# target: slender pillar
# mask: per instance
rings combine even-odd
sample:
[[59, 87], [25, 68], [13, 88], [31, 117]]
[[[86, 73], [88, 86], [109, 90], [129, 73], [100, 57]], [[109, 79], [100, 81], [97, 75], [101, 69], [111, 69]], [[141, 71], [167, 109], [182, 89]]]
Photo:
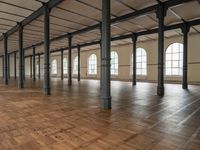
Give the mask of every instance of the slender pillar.
[[[102, 57], [102, 22], [100, 22], [100, 33], [101, 37], [100, 44], [100, 57], [101, 59]], [[100, 59], [100, 91], [101, 91], [102, 85], [102, 75], [103, 77], [102, 72], [102, 60]], [[101, 92], [100, 92], [100, 93], [101, 93]]]
[[81, 48], [79, 44], [78, 47], [78, 78], [77, 78], [79, 82], [80, 80], [80, 73], [81, 75], [80, 68], [80, 50]]
[[22, 58], [23, 56], [22, 62], [23, 60], [23, 80], [25, 80], [25, 53], [23, 49]]
[[25, 88], [24, 87], [24, 56], [23, 41], [23, 28], [19, 23], [19, 72], [18, 87], [21, 89]]
[[110, 76], [110, 56], [111, 38], [110, 15], [110, 0], [102, 0], [102, 54], [101, 58], [102, 64], [101, 62], [102, 68], [102, 76], [101, 81], [102, 79], [101, 90], [101, 108], [104, 109], [111, 109], [111, 101]]
[[158, 36], [158, 77], [157, 94], [159, 96], [163, 96], [164, 94], [164, 19], [166, 15], [166, 10], [163, 4], [161, 3], [160, 3], [158, 8], [157, 11], [157, 17], [159, 21]]
[[17, 69], [16, 64], [17, 66], [16, 62], [17, 64], [17, 59], [16, 61], [17, 57], [17, 52], [15, 52], [14, 55], [14, 79], [17, 79]]
[[136, 85], [136, 48], [137, 40], [137, 36], [134, 32], [132, 36], [133, 48], [132, 63], [132, 84], [133, 86]]
[[38, 56], [38, 79], [40, 79], [40, 53]]
[[182, 88], [184, 89], [188, 89], [188, 76], [187, 78], [188, 73], [187, 75], [188, 69], [188, 35], [190, 27], [189, 26], [187, 22], [185, 22], [182, 27], [181, 30], [182, 28], [183, 38], [183, 45], [184, 43], [183, 50], [183, 73], [182, 84]]
[[7, 35], [5, 34], [3, 34], [4, 40], [4, 81], [5, 85], [8, 85], [8, 51], [7, 46], [8, 48], [7, 41]]
[[2, 74], [4, 80], [4, 55], [2, 55]]
[[64, 77], [63, 72], [63, 50], [61, 50], [61, 79], [62, 81]]
[[8, 79], [10, 79], [10, 54], [8, 54], [8, 59], [7, 57], [8, 61]]
[[68, 36], [68, 85], [71, 86], [72, 84], [72, 58], [71, 54], [72, 46], [72, 37], [70, 33]]
[[36, 60], [35, 55], [35, 46], [33, 46], [33, 81], [37, 80], [36, 79], [36, 63], [35, 58]]
[[33, 72], [32, 65], [33, 67], [32, 62], [32, 56], [30, 56], [30, 78], [34, 77], [33, 76], [33, 73], [32, 70]]
[[51, 94], [50, 89], [50, 67], [49, 69], [50, 65], [50, 36], [49, 34], [50, 32], [49, 25], [50, 27], [49, 22], [49, 12], [50, 14], [48, 6], [45, 3], [44, 18], [44, 91], [45, 95], [49, 95]]

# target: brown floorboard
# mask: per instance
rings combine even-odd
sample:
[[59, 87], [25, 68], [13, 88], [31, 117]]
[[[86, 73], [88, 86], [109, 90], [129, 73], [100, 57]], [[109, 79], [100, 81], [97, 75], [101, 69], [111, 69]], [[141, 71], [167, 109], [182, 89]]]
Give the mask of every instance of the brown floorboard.
[[25, 90], [17, 90], [17, 84], [13, 79], [8, 86], [4, 86], [2, 81], [0, 85], [0, 150], [69, 150], [73, 149], [92, 150], [174, 150], [200, 150], [200, 86], [189, 86], [189, 90], [183, 90], [179, 84], [165, 84], [165, 96], [161, 98], [156, 95], [156, 84], [150, 83], [137, 83], [137, 86], [133, 87], [130, 82], [126, 82], [112, 81], [112, 110], [104, 111], [99, 109], [99, 81], [93, 80], [83, 80], [79, 83], [74, 79], [72, 87], [68, 87], [67, 80], [53, 79], [51, 83], [52, 89], [52, 96], [44, 96], [42, 89], [42, 81], [33, 82], [27, 79], [25, 82]]

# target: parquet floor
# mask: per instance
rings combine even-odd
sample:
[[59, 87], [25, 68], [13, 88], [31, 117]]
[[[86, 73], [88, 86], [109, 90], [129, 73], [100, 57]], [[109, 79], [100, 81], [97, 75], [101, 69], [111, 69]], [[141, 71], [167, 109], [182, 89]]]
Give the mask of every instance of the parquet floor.
[[78, 150], [147, 150], [200, 150], [200, 86], [190, 86], [188, 91], [182, 89], [181, 85], [171, 84], [166, 85], [166, 95], [162, 98], [156, 97], [156, 84], [150, 83], [138, 83], [136, 87], [132, 87], [130, 82], [124, 82], [112, 81], [112, 110], [108, 111], [103, 111], [99, 109], [99, 81], [91, 80], [83, 80], [79, 83], [75, 80], [72, 87], [67, 87], [67, 80], [61, 81], [58, 79], [53, 79], [51, 84], [52, 88], [52, 96], [44, 96], [42, 90], [42, 81], [34, 83], [26, 79], [25, 89], [21, 91], [17, 89], [16, 83], [14, 81], [7, 87], [0, 83], [0, 150]]

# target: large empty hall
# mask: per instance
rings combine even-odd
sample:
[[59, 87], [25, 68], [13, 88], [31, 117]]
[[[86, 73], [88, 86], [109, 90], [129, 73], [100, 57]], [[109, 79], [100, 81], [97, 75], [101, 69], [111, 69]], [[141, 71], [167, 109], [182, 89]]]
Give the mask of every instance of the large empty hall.
[[200, 0], [0, 0], [0, 150], [200, 150]]

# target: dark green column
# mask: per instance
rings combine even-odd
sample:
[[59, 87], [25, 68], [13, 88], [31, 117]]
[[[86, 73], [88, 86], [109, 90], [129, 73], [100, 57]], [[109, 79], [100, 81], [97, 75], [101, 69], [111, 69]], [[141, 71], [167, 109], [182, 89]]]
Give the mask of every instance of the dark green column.
[[102, 53], [101, 57], [102, 73], [101, 81], [102, 79], [101, 86], [101, 101], [100, 101], [102, 110], [103, 109], [111, 109], [111, 96], [110, 79], [110, 56], [111, 38], [111, 28], [110, 17], [111, 19], [110, 12], [110, 0], [102, 0], [102, 39], [101, 37], [102, 43]]
[[50, 34], [49, 17], [49, 12], [50, 14], [48, 6], [45, 3], [44, 16], [44, 91], [45, 95], [49, 95], [51, 94], [50, 85], [50, 67], [49, 69], [50, 65], [50, 37], [49, 32]]
[[5, 85], [8, 85], [8, 50], [7, 47], [8, 49], [7, 40], [7, 35], [5, 34], [3, 34], [4, 46], [4, 81]]

